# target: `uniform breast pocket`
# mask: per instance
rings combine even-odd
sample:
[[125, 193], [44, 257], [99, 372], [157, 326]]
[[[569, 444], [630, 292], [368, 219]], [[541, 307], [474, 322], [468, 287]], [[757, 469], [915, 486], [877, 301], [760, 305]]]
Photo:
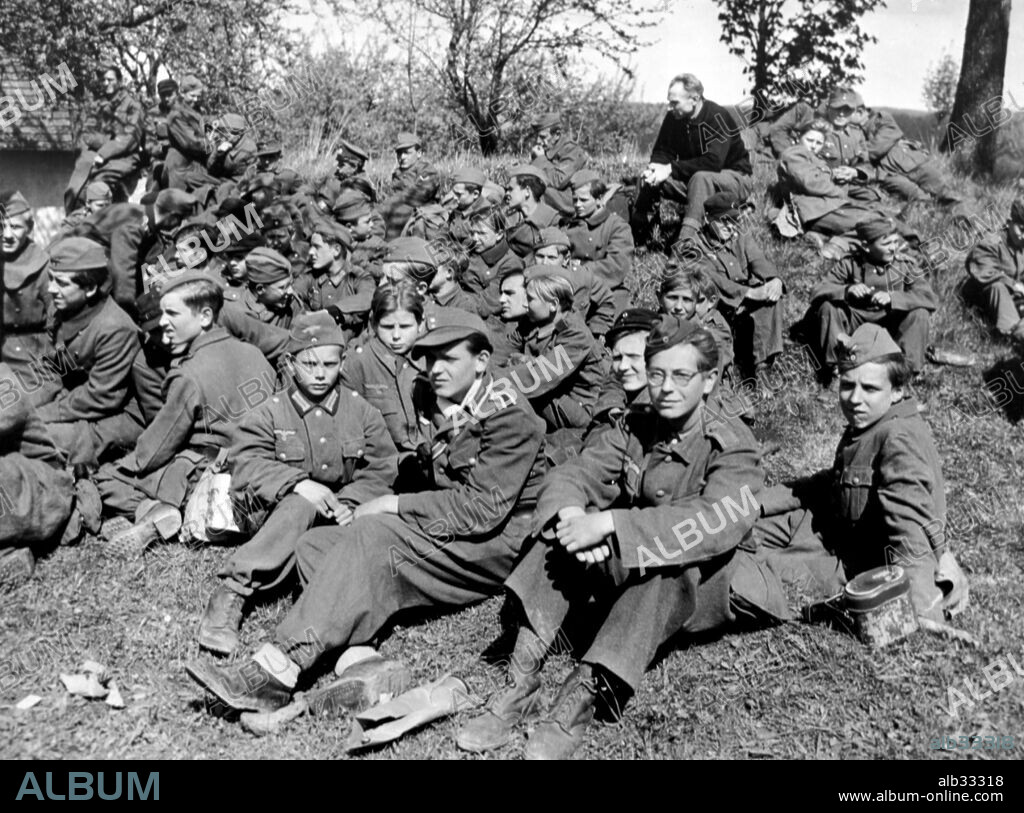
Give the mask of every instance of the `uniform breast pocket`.
[[347, 438], [340, 443], [342, 453], [344, 473], [346, 481], [350, 481], [354, 475], [355, 471], [362, 466], [366, 451], [365, 440], [362, 436], [357, 438]]
[[640, 493], [642, 477], [640, 466], [633, 459], [628, 459], [625, 465], [622, 478], [624, 489], [630, 498], [636, 498]]
[[479, 446], [479, 439], [468, 434], [463, 437], [457, 438], [448, 449], [447, 467], [453, 479], [464, 483], [471, 472], [478, 465]]
[[868, 467], [847, 467], [839, 476], [838, 490], [840, 518], [849, 521], [856, 521], [860, 519], [866, 508], [869, 500], [872, 483], [872, 469]]
[[306, 452], [304, 445], [299, 438], [293, 435], [289, 435], [285, 437], [278, 435], [275, 440], [275, 457], [280, 461], [288, 463], [301, 463], [305, 460]]

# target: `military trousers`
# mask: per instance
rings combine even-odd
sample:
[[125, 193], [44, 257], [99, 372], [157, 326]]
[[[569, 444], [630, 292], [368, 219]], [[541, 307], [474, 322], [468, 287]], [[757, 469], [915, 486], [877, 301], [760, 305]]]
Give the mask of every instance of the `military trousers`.
[[146, 475], [136, 476], [124, 471], [113, 464], [105, 464], [92, 476], [101, 496], [105, 514], [135, 517], [136, 522], [151, 507], [154, 501], [163, 503], [179, 509], [183, 508], [189, 494], [198, 480], [208, 456], [196, 450], [186, 449], [179, 453], [166, 465]]
[[518, 598], [529, 625], [545, 645], [551, 646], [570, 613], [584, 612], [598, 628], [593, 640], [579, 660], [598, 666], [613, 674], [635, 693], [647, 668], [663, 644], [683, 627], [696, 608], [696, 597], [679, 569], [671, 568], [650, 572], [641, 577], [624, 569], [616, 557], [596, 566], [585, 566], [557, 545], [538, 541], [533, 543], [506, 582], [506, 588]]
[[[483, 539], [460, 537], [448, 532], [433, 536], [389, 513], [363, 517], [344, 527], [316, 528], [301, 536], [296, 551], [297, 571], [306, 589], [275, 632], [275, 644], [303, 669], [308, 669], [322, 652], [373, 641], [398, 611], [419, 608], [459, 608], [497, 594], [513, 568], [529, 529], [531, 512], [519, 510], [509, 518], [499, 532]], [[300, 643], [316, 639], [316, 646]]]
[[67, 453], [69, 465], [83, 464], [94, 468], [107, 460], [124, 454], [132, 448], [144, 429], [128, 413], [123, 413], [94, 421], [79, 421], [49, 424], [48, 429], [56, 445]]
[[1014, 292], [1003, 280], [997, 280], [987, 283], [981, 283], [969, 276], [963, 283], [962, 293], [965, 300], [981, 309], [986, 319], [1000, 334], [1009, 334], [1021, 319], [1021, 314], [1024, 309], [1024, 297]]
[[99, 168], [93, 165], [97, 153], [89, 150], [84, 150], [78, 158], [64, 194], [65, 212], [71, 212], [84, 203], [84, 190], [88, 183], [97, 181], [106, 183], [112, 191], [114, 202], [126, 202], [133, 191], [138, 179], [139, 160], [137, 156], [116, 158], [105, 161]]
[[889, 193], [913, 201], [927, 200], [933, 197], [943, 202], [957, 202], [961, 197], [954, 192], [935, 160], [924, 151], [903, 143], [897, 143], [879, 162], [879, 181], [882, 188]]
[[804, 231], [812, 231], [827, 235], [840, 235], [853, 232], [858, 224], [884, 217], [880, 210], [865, 203], [852, 201], [818, 218], [803, 223]]
[[0, 457], [0, 550], [46, 542], [59, 534], [71, 515], [74, 498], [74, 483], [71, 475], [40, 460], [31, 459], [19, 453], [9, 453]]
[[275, 506], [260, 528], [250, 540], [236, 549], [218, 574], [226, 586], [240, 595], [247, 596], [276, 587], [295, 571], [296, 545], [302, 536], [317, 523], [319, 517], [316, 506], [300, 495], [294, 493], [288, 495]]
[[743, 362], [752, 361], [756, 366], [774, 357], [783, 352], [783, 311], [781, 298], [779, 302], [758, 302], [744, 301], [742, 312], [738, 313], [733, 309], [720, 305], [720, 309], [733, 330], [736, 354]]
[[815, 316], [818, 327], [819, 350], [827, 365], [834, 367], [837, 363], [835, 351], [836, 342], [840, 333], [852, 334], [860, 325], [870, 322], [884, 327], [900, 345], [913, 371], [919, 371], [924, 367], [926, 349], [928, 344], [930, 314], [926, 309], [919, 308], [908, 311], [894, 311], [882, 309], [864, 309], [853, 307], [846, 303], [824, 302], [819, 306]]

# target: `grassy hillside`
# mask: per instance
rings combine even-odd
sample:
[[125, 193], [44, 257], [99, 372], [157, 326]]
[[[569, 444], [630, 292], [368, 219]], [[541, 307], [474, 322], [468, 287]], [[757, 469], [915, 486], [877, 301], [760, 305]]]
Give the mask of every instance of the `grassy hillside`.
[[[1024, 392], [1024, 364], [992, 339], [955, 296], [967, 245], [956, 245], [947, 216], [920, 210], [913, 223], [925, 237], [948, 238], [949, 260], [933, 279], [942, 304], [933, 320], [934, 342], [977, 352], [983, 364], [973, 370], [929, 367], [915, 394], [930, 407], [927, 416], [944, 461], [955, 549], [971, 580], [971, 608], [956, 624], [978, 640], [977, 646], [921, 633], [882, 651], [871, 651], [847, 635], [827, 628], [797, 624], [728, 636], [672, 651], [652, 669], [620, 722], [596, 728], [581, 756], [611, 758], [962, 758], [929, 749], [931, 739], [942, 736], [1024, 734], [1024, 682], [1019, 675], [1003, 690], [949, 715], [949, 687], [966, 692], [964, 680], [987, 689], [983, 668], [1008, 655], [1024, 666], [1024, 541], [1024, 499], [1024, 437], [1007, 415], [1021, 415], [1017, 402], [1005, 411], [988, 408], [981, 392], [983, 374], [1002, 374], [1005, 388]], [[194, 633], [226, 550], [165, 545], [131, 566], [107, 559], [99, 542], [89, 541], [42, 559], [31, 583], [0, 599], [0, 645], [8, 655], [0, 691], [0, 756], [9, 758], [78, 757], [274, 758], [341, 758], [348, 720], [300, 720], [278, 735], [260, 740], [205, 712], [201, 692], [184, 676], [183, 665], [197, 655]], [[386, 655], [405, 660], [421, 682], [452, 672], [464, 678], [483, 695], [501, 685], [502, 672], [480, 655], [508, 637], [499, 597], [468, 610], [398, 627], [382, 648]], [[770, 479], [777, 481], [828, 466], [843, 424], [836, 405], [820, 404], [809, 374], [774, 382], [774, 397], [759, 404], [758, 431], [779, 437], [783, 449], [765, 460]], [[761, 228], [758, 235], [787, 282], [786, 321], [796, 321], [806, 307], [808, 291], [822, 271], [822, 261], [803, 243], [781, 244]], [[57, 678], [88, 657], [106, 664], [117, 680], [128, 706], [121, 711], [65, 694]], [[453, 743], [460, 716], [408, 737], [371, 757], [463, 757]], [[294, 601], [287, 593], [258, 607], [243, 626], [244, 651], [264, 640]], [[991, 205], [1004, 214], [1013, 193], [1008, 187], [982, 188], [961, 178], [960, 187], [982, 210]], [[660, 264], [656, 257], [639, 256], [628, 284], [646, 300]], [[545, 670], [549, 697], [570, 666], [563, 654]], [[291, 156], [297, 168], [326, 170], [330, 163], [308, 154]], [[20, 713], [11, 706], [31, 692], [44, 698], [34, 709]], [[622, 172], [621, 155], [598, 162], [609, 176]], [[496, 754], [508, 758], [521, 754], [523, 736]], [[492, 171], [515, 162], [513, 155], [484, 162]], [[758, 167], [761, 191], [772, 174], [770, 167]], [[638, 168], [644, 158], [634, 155], [625, 168]], [[462, 160], [442, 161], [447, 171]]]

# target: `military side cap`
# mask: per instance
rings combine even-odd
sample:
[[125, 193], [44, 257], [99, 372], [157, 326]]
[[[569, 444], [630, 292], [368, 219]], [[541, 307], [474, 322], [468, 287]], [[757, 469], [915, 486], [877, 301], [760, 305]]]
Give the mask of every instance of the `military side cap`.
[[573, 174], [570, 178], [571, 188], [575, 190], [602, 179], [594, 170], [582, 169]]
[[336, 219], [348, 223], [353, 223], [360, 218], [372, 213], [371, 205], [364, 195], [355, 190], [347, 189], [339, 195], [332, 209], [332, 213]]
[[856, 226], [856, 232], [859, 239], [865, 242], [870, 242], [887, 236], [896, 232], [896, 225], [891, 221], [884, 218], [880, 218], [863, 222]]
[[282, 146], [280, 142], [275, 140], [270, 140], [259, 144], [257, 150], [257, 156], [267, 156], [280, 155], [282, 152]]
[[274, 204], [265, 208], [262, 213], [263, 227], [263, 232], [284, 228], [290, 229], [293, 224], [291, 215], [285, 206], [278, 204]]
[[112, 192], [109, 186], [105, 183], [101, 181], [93, 181], [87, 185], [85, 199], [87, 203], [95, 201], [108, 200], [112, 200]]
[[32, 208], [20, 191], [15, 191], [5, 198], [0, 206], [5, 216], [10, 217], [32, 212]]
[[456, 184], [460, 183], [474, 186], [482, 188], [487, 181], [487, 175], [482, 171], [472, 167], [461, 167], [454, 172], [452, 182]]
[[509, 172], [509, 177], [533, 177], [539, 180], [546, 185], [548, 185], [548, 180], [545, 172], [537, 167], [530, 164], [523, 164], [512, 167]]
[[185, 216], [191, 214], [199, 202], [192, 194], [179, 189], [164, 189], [157, 194], [154, 202], [154, 206], [164, 212]]
[[346, 227], [332, 220], [322, 217], [316, 219], [311, 228], [311, 234], [318, 234], [322, 236], [326, 242], [333, 242], [341, 244], [347, 250], [351, 250], [353, 243], [351, 233]]
[[741, 215], [735, 196], [726, 192], [719, 192], [708, 198], [705, 202], [705, 214], [709, 221], [713, 221], [721, 219], [726, 219], [735, 221], [739, 219]]
[[559, 228], [553, 227], [548, 227], [540, 230], [539, 235], [539, 242], [535, 245], [535, 249], [553, 246], [558, 246], [567, 248], [571, 248], [571, 242], [567, 234]]
[[866, 323], [857, 328], [852, 335], [841, 333], [837, 338], [835, 352], [840, 371], [846, 371], [866, 363], [883, 361], [902, 355], [902, 350], [885, 328], [872, 323]]
[[106, 268], [108, 263], [107, 253], [102, 245], [92, 240], [81, 237], [69, 237], [62, 240], [50, 249], [50, 266], [52, 271], [61, 273]]
[[1024, 225], [1024, 197], [1019, 197], [1011, 203], [1009, 218], [1012, 221], [1019, 224]]
[[203, 84], [195, 75], [188, 75], [182, 78], [180, 88], [182, 92], [202, 91], [204, 88]]
[[162, 313], [160, 306], [160, 292], [151, 289], [137, 297], [135, 303], [137, 316], [136, 320], [142, 331], [147, 332], [153, 330], [158, 326]]
[[827, 105], [832, 108], [847, 107], [856, 108], [865, 106], [862, 97], [856, 92], [849, 89], [837, 88], [832, 92]]
[[203, 281], [213, 283], [217, 288], [223, 292], [223, 285], [222, 281], [211, 275], [203, 271], [186, 271], [186, 272], [167, 275], [162, 281], [159, 288], [159, 296], [163, 297], [174, 290], [190, 283]]
[[417, 358], [430, 348], [442, 347], [467, 338], [474, 334], [480, 334], [490, 340], [486, 325], [479, 316], [459, 308], [437, 308], [433, 312], [436, 325], [416, 341], [411, 351], [413, 358]]
[[532, 122], [532, 129], [536, 131], [553, 128], [561, 124], [561, 116], [557, 113], [547, 113], [539, 116]]
[[684, 342], [702, 327], [696, 320], [685, 319], [665, 314], [660, 316], [648, 335], [645, 348], [645, 360], [649, 360], [654, 355]]
[[172, 92], [178, 90], [178, 84], [172, 79], [162, 79], [157, 84], [157, 88], [158, 94], [162, 94]]
[[388, 243], [388, 253], [385, 262], [407, 262], [424, 264], [436, 268], [437, 260], [429, 244], [425, 239], [416, 237], [398, 237]]
[[400, 132], [397, 137], [394, 149], [397, 151], [408, 149], [412, 147], [420, 147], [422, 143], [421, 139], [415, 134], [408, 132]]
[[292, 278], [292, 268], [290, 262], [278, 252], [262, 245], [250, 251], [245, 260], [249, 283], [257, 284], [270, 284]]
[[610, 349], [618, 339], [625, 335], [640, 332], [649, 333], [658, 320], [659, 316], [655, 311], [644, 308], [630, 308], [619, 314], [612, 326], [605, 335], [605, 343]]
[[369, 154], [365, 149], [345, 140], [341, 140], [339, 148], [336, 153], [336, 159], [350, 161], [356, 163], [366, 162], [369, 158]]
[[297, 315], [292, 325], [287, 350], [294, 354], [313, 347], [337, 345], [343, 348], [346, 344], [344, 333], [331, 316], [325, 310]]

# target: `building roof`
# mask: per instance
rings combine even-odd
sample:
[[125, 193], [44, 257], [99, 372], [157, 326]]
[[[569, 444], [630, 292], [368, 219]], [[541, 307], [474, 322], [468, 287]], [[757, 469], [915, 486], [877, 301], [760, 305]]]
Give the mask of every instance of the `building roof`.
[[[43, 72], [49, 75], [50, 83], [44, 83], [39, 74], [21, 66], [8, 57], [0, 57], [0, 150], [76, 151], [77, 134], [81, 131], [82, 107], [75, 98], [74, 91], [68, 87], [67, 74], [61, 75], [55, 67]], [[62, 93], [54, 86], [54, 82], [69, 89]]]

